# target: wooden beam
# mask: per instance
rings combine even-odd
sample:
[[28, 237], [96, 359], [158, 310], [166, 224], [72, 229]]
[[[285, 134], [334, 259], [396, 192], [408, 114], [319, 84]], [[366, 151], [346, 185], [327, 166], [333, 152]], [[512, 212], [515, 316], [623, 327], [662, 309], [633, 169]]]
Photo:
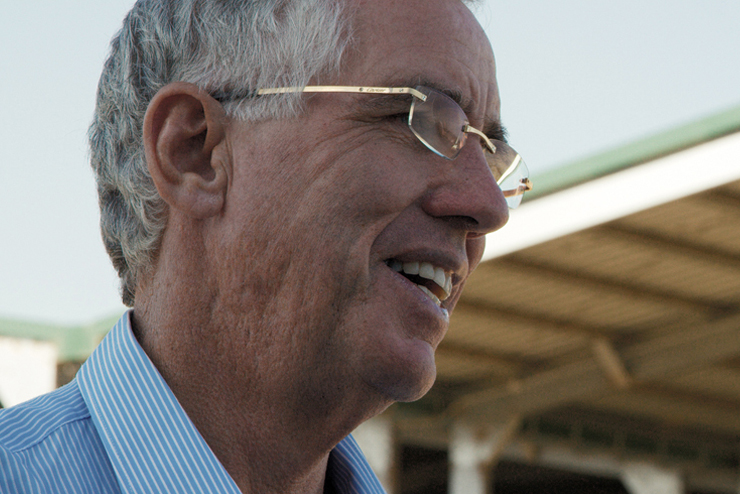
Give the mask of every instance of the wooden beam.
[[504, 258], [501, 262], [517, 265], [517, 269], [526, 269], [538, 272], [541, 275], [551, 276], [599, 289], [618, 293], [631, 298], [648, 299], [655, 303], [667, 306], [681, 306], [690, 311], [697, 311], [706, 315], [712, 315], [728, 311], [727, 305], [713, 300], [702, 300], [697, 297], [690, 297], [682, 294], [650, 287], [635, 283], [631, 283], [580, 271], [571, 267], [556, 266], [526, 258], [523, 254], [513, 254]]
[[712, 189], [698, 196], [699, 198], [720, 206], [728, 212], [736, 214], [740, 216], [740, 196], [727, 188], [719, 188], [715, 189]]
[[455, 357], [462, 357], [466, 359], [471, 359], [494, 366], [499, 370], [503, 370], [507, 376], [521, 376], [525, 371], [534, 369], [538, 367], [538, 362], [534, 362], [530, 359], [519, 358], [514, 356], [491, 352], [487, 350], [479, 348], [473, 348], [446, 340], [442, 340], [437, 349], [437, 352], [443, 354]]
[[598, 328], [552, 317], [548, 317], [526, 313], [497, 305], [495, 302], [487, 302], [471, 301], [463, 296], [456, 305], [456, 310], [475, 312], [493, 318], [501, 318], [503, 317], [527, 324], [542, 330], [546, 330], [587, 337], [599, 337], [606, 333], [623, 333], [625, 328], [616, 328], [610, 327]]
[[627, 370], [622, 359], [610, 341], [606, 338], [595, 338], [592, 342], [592, 349], [597, 362], [600, 366], [605, 376], [616, 388], [621, 390], [629, 388], [632, 383], [633, 379]]
[[736, 356], [729, 359], [728, 359], [720, 364], [722, 367], [738, 371], [740, 371], [740, 356]]
[[689, 391], [671, 384], [648, 383], [639, 383], [630, 391], [634, 393], [652, 395], [664, 400], [676, 403], [682, 402], [692, 404], [699, 407], [704, 407], [724, 410], [736, 414], [740, 411], [740, 399], [736, 400], [724, 398], [709, 394], [695, 391]]
[[[518, 414], [526, 415], [546, 410], [566, 403], [610, 394], [614, 391], [595, 359], [585, 359], [538, 373], [518, 381], [518, 386], [499, 386], [469, 394], [455, 401], [448, 410], [452, 416], [465, 416], [472, 420], [498, 420]], [[624, 348], [622, 352], [625, 367], [637, 381], [655, 381], [710, 364], [740, 354], [740, 314], [734, 314], [708, 323], [702, 327], [679, 325], [666, 329], [662, 336]]]
[[740, 312], [708, 322], [702, 327], [676, 325], [662, 330], [661, 335], [626, 349], [622, 353], [626, 366], [637, 381], [650, 381], [668, 377], [736, 356], [740, 353]]
[[633, 226], [629, 226], [620, 221], [616, 221], [595, 228], [605, 233], [633, 240], [644, 245], [650, 245], [665, 253], [673, 253], [695, 258], [707, 260], [721, 265], [740, 269], [740, 258], [733, 253], [676, 238], [666, 235], [657, 233], [652, 230], [644, 230]]
[[639, 383], [632, 386], [627, 392], [598, 397], [586, 398], [581, 401], [581, 405], [593, 407], [600, 410], [645, 417], [676, 428], [685, 428], [697, 430], [711, 430], [716, 434], [740, 436], [740, 402], [694, 392], [690, 392], [660, 383]]

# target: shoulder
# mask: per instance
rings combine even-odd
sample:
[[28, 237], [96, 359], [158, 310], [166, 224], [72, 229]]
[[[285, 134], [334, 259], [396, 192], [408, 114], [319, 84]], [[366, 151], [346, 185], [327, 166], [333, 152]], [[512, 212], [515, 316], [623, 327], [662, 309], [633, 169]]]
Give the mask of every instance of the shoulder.
[[118, 486], [109, 460], [76, 382], [71, 383], [55, 391], [14, 407], [0, 411], [0, 492], [118, 492]]
[[90, 415], [77, 386], [76, 380], [67, 385], [52, 392], [8, 409], [0, 410], [0, 447], [11, 452], [17, 452], [37, 445], [54, 432], [73, 422], [89, 419]]

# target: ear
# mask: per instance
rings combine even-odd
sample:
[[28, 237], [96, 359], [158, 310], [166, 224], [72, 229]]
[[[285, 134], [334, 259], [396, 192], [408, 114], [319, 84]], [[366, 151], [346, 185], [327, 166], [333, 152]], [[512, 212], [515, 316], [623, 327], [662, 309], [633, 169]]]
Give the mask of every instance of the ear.
[[159, 194], [169, 206], [195, 218], [203, 219], [216, 214], [222, 210], [228, 184], [227, 167], [229, 158], [225, 138], [226, 115], [221, 104], [206, 92], [189, 83], [177, 82], [162, 87], [151, 101], [146, 112], [143, 128], [143, 138], [148, 168]]

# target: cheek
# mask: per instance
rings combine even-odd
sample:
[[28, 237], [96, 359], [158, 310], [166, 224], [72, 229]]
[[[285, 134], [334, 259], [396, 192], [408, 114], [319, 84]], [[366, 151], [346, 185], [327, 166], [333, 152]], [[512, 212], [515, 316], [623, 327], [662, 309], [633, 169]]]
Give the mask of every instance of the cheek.
[[466, 252], [469, 266], [468, 275], [472, 273], [479, 263], [485, 250], [486, 240], [485, 235], [480, 237], [466, 240]]
[[412, 167], [395, 156], [380, 152], [379, 146], [369, 143], [338, 158], [334, 159], [332, 167], [324, 169], [320, 175], [312, 177], [310, 189], [303, 198], [298, 220], [302, 223], [307, 222], [341, 237], [352, 235], [356, 241], [366, 243], [368, 248], [375, 238], [400, 214], [422, 196], [424, 177], [412, 176]]
[[468, 278], [478, 266], [484, 252], [485, 246], [485, 236], [466, 240], [465, 245], [468, 262], [468, 270], [465, 279], [458, 289], [454, 291], [450, 298], [444, 303], [451, 312], [453, 311], [461, 295], [462, 295], [465, 284]]

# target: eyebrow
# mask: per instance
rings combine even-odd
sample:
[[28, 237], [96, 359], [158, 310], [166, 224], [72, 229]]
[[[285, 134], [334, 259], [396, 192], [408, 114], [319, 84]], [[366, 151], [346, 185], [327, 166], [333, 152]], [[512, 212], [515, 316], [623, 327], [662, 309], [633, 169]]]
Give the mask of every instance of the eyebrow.
[[[443, 93], [452, 98], [463, 110], [468, 118], [473, 111], [475, 102], [469, 98], [464, 98], [462, 94], [459, 90], [452, 90], [437, 86], [428, 84], [421, 84]], [[484, 125], [480, 130], [490, 139], [494, 139], [506, 143], [507, 141], [508, 132], [499, 119], [489, 120], [484, 117]]]
[[[381, 112], [402, 110], [407, 111], [413, 96], [410, 94], [368, 94], [356, 100], [356, 105], [361, 111], [374, 112]], [[409, 87], [407, 86], [383, 86], [386, 87]]]
[[[448, 96], [452, 99], [462, 108], [466, 115], [470, 115], [473, 110], [475, 102], [469, 98], [465, 98], [460, 90], [451, 88], [429, 79], [418, 78], [414, 81], [408, 80], [396, 80], [392, 81], [385, 87], [409, 87], [424, 86], [442, 93]], [[508, 131], [499, 119], [495, 120], [485, 120], [483, 128], [479, 129], [490, 139], [494, 139], [506, 143], [508, 142]], [[385, 96], [387, 107], [391, 107], [391, 103], [387, 101], [393, 98]], [[382, 108], [382, 102], [372, 104], [375, 104]], [[401, 101], [408, 101], [404, 99]]]
[[[436, 90], [447, 95], [457, 103], [463, 110], [468, 117], [473, 112], [473, 108], [475, 103], [472, 99], [463, 97], [462, 92], [456, 89], [454, 90], [440, 85], [431, 81], [425, 81], [418, 84]], [[508, 132], [499, 119], [495, 120], [486, 120], [482, 129], [479, 129], [490, 139], [494, 139], [507, 143]]]
[[483, 129], [481, 129], [484, 134], [490, 139], [494, 139], [508, 144], [508, 130], [502, 125], [500, 121], [493, 121], [486, 124]]

